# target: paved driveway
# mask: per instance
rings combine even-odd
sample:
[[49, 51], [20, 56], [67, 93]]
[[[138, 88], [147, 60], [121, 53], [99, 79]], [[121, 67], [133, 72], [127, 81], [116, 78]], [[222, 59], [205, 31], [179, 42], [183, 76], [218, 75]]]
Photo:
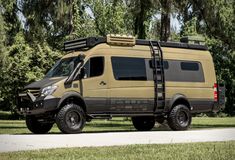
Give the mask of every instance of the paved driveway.
[[160, 131], [138, 132], [119, 132], [97, 133], [86, 133], [69, 135], [61, 134], [56, 134], [36, 135], [32, 134], [26, 135], [0, 135], [0, 152], [5, 152], [25, 150], [32, 150], [53, 148], [70, 147], [85, 147], [93, 146], [91, 147], [102, 146], [129, 145], [132, 144], [155, 144], [178, 143], [199, 142], [222, 141], [228, 141], [235, 140], [235, 128], [228, 128], [226, 129], [212, 129], [200, 130], [178, 131]]

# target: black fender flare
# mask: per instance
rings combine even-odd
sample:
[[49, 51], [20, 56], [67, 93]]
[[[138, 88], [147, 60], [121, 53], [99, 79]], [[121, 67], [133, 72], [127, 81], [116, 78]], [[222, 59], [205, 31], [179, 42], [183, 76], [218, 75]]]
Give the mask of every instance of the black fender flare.
[[79, 92], [73, 91], [67, 91], [69, 92], [65, 92], [61, 98], [57, 106], [58, 110], [60, 108], [62, 103], [67, 99], [71, 97], [75, 97], [80, 100], [82, 101], [85, 106], [82, 107], [85, 107], [84, 109], [86, 110], [86, 103], [85, 103], [84, 99]]
[[191, 111], [190, 105], [191, 106], [189, 101], [185, 95], [181, 94], [175, 94], [170, 101], [169, 105], [170, 107], [170, 111], [174, 106], [175, 102], [179, 101], [179, 100], [184, 102], [185, 104], [186, 102], [187, 108], [188, 106]]

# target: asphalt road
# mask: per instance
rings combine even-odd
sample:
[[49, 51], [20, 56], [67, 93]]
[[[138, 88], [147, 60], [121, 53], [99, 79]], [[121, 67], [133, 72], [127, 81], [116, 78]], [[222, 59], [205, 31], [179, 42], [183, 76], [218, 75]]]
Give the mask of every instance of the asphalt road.
[[228, 141], [235, 140], [235, 128], [229, 128], [225, 129], [215, 129], [180, 131], [160, 131], [138, 132], [118, 132], [96, 133], [86, 133], [69, 135], [61, 134], [56, 134], [36, 135], [32, 134], [24, 135], [0, 135], [0, 152], [7, 152], [27, 150], [33, 150], [53, 148], [79, 147], [85, 147], [110, 146], [120, 145], [141, 144], [156, 144], [179, 143], [200, 142], [223, 141]]

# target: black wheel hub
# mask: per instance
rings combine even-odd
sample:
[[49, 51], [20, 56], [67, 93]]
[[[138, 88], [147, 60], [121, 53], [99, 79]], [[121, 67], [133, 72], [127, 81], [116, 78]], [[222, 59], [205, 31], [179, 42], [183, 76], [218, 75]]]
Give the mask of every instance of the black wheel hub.
[[80, 128], [82, 122], [81, 121], [81, 116], [79, 112], [75, 111], [69, 111], [66, 115], [66, 122], [69, 128], [73, 129], [77, 129]]
[[182, 111], [180, 111], [177, 117], [177, 119], [180, 125], [185, 126], [188, 124], [189, 118], [186, 112]]

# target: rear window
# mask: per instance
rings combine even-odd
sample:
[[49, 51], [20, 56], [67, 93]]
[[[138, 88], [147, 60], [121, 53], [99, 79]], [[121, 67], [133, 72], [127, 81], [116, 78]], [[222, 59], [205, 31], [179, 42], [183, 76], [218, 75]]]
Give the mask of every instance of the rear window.
[[194, 71], [198, 71], [199, 69], [199, 64], [196, 62], [181, 62], [181, 69], [183, 70]]

